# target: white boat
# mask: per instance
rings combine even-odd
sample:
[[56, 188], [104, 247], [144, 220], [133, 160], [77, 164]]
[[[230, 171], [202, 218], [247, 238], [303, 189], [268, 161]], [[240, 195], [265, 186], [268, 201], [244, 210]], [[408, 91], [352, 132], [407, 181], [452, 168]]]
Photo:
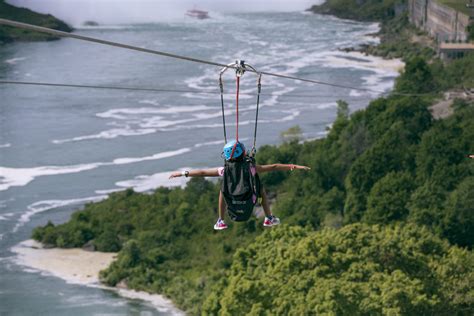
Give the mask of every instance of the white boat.
[[210, 18], [208, 12], [206, 11], [194, 9], [192, 10], [188, 10], [186, 13], [187, 16], [193, 17], [199, 19], [206, 19]]

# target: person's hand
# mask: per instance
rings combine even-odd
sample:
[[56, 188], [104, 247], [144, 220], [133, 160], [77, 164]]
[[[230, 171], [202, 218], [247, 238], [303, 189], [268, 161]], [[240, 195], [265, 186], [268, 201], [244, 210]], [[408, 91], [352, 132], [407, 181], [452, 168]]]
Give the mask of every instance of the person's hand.
[[474, 159], [474, 155], [468, 155], [469, 158]]
[[298, 165], [291, 165], [290, 169], [291, 171], [297, 169], [306, 170], [310, 170], [311, 168], [306, 166]]
[[173, 172], [169, 177], [169, 179], [175, 178], [176, 177], [180, 177], [182, 176], [181, 172]]

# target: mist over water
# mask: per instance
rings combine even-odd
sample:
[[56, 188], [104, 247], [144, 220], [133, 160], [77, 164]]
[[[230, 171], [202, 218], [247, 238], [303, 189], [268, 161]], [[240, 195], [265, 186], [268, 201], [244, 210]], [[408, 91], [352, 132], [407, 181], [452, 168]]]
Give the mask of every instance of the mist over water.
[[73, 25], [79, 25], [86, 21], [93, 21], [103, 24], [127, 24], [160, 22], [181, 19], [185, 18], [184, 13], [188, 10], [193, 8], [210, 11], [210, 16], [220, 13], [239, 12], [302, 11], [314, 4], [322, 3], [322, 0], [207, 0], [135, 0], [20, 0], [7, 0], [7, 2], [16, 6], [28, 8], [39, 12], [51, 14]]

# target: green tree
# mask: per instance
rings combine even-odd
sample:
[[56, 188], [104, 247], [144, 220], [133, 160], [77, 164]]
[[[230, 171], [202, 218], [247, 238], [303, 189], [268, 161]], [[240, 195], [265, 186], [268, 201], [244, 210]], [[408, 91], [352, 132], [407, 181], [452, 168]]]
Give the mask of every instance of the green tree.
[[118, 252], [121, 248], [121, 244], [119, 239], [117, 235], [114, 231], [110, 230], [106, 230], [106, 231], [98, 236], [94, 241], [94, 245], [95, 245], [98, 251], [111, 252]]
[[346, 101], [342, 100], [337, 100], [337, 118], [346, 119], [346, 121], [349, 117], [349, 105]]
[[408, 213], [407, 204], [414, 186], [413, 179], [410, 174], [403, 172], [391, 172], [378, 181], [372, 188], [368, 197], [367, 210], [364, 216], [364, 220], [369, 223], [376, 224], [376, 223], [385, 224], [394, 221], [404, 220]]
[[381, 139], [365, 152], [353, 163], [345, 181], [347, 192], [347, 196], [344, 209], [344, 214], [346, 222], [352, 222], [360, 220], [367, 206], [367, 198], [374, 184], [390, 172], [396, 172], [405, 170], [409, 170], [413, 168], [414, 152], [410, 149], [410, 143], [407, 137], [407, 131], [401, 128], [397, 125], [388, 131]]
[[467, 28], [468, 33], [468, 37], [470, 41], [474, 41], [474, 24], [471, 23]]
[[465, 156], [471, 146], [474, 147], [474, 143], [472, 139], [474, 124], [465, 118], [468, 117], [473, 114], [472, 107], [463, 111], [460, 111], [446, 120], [437, 122], [430, 130], [424, 133], [416, 154], [416, 170], [418, 182], [423, 183], [429, 181], [436, 185], [439, 185], [448, 190], [452, 190], [457, 183], [469, 173], [469, 168]]
[[474, 177], [468, 177], [462, 181], [454, 191], [450, 195], [447, 201], [445, 209], [445, 216], [442, 222], [443, 235], [452, 242], [461, 246], [466, 246], [472, 248], [474, 241]]
[[409, 210], [409, 216], [408, 220], [417, 224], [432, 227], [439, 228], [441, 221], [443, 217], [445, 200], [446, 200], [446, 191], [440, 186], [429, 181], [416, 189], [411, 196], [407, 206]]
[[284, 131], [280, 133], [280, 137], [283, 142], [297, 142], [301, 140], [302, 140], [303, 136], [302, 137], [303, 133], [301, 127], [298, 125], [291, 127], [285, 131]]
[[[324, 315], [444, 315], [448, 309], [451, 314], [466, 315], [474, 308], [472, 298], [474, 265], [470, 264], [474, 259], [473, 253], [450, 246], [427, 230], [415, 225], [382, 227], [356, 224], [346, 226], [338, 230], [329, 229], [313, 232], [296, 227], [283, 226], [277, 230], [268, 231], [249, 245], [241, 248], [235, 253], [232, 265], [225, 280], [218, 283], [203, 304], [203, 315], [309, 315], [313, 314]], [[463, 263], [462, 267], [455, 264], [455, 260]], [[460, 288], [455, 287], [456, 282], [460, 282]]]
[[395, 91], [399, 92], [406, 93], [430, 93], [437, 89], [435, 81], [430, 68], [426, 61], [420, 57], [415, 57], [406, 63], [404, 72], [396, 79]]

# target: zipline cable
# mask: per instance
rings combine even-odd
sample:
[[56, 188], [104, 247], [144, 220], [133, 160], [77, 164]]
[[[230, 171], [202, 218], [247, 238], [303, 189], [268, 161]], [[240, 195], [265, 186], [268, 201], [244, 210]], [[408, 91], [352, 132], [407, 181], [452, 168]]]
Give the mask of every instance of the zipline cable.
[[118, 90], [137, 91], [160, 92], [167, 92], [190, 93], [196, 93], [213, 94], [217, 92], [211, 92], [188, 90], [177, 89], [159, 88], [143, 88], [135, 87], [113, 86], [99, 86], [93, 85], [71, 84], [64, 84], [56, 83], [40, 82], [22, 81], [0, 80], [0, 84], [24, 85], [43, 86], [58, 87], [81, 88], [99, 89]]
[[55, 30], [50, 28], [42, 27], [30, 24], [0, 18], [0, 24], [16, 27], [39, 32], [46, 33], [60, 37], [67, 37], [96, 43], [106, 45], [118, 47], [162, 56], [194, 62], [206, 64], [216, 66], [222, 67], [226, 65], [191, 57], [183, 56], [165, 52], [154, 50], [144, 48], [120, 43], [79, 35], [62, 31]]
[[[204, 64], [221, 67], [226, 67], [227, 65], [220, 63], [192, 57], [184, 56], [166, 52], [144, 48], [130, 45], [116, 42], [99, 39], [91, 37], [74, 34], [38, 26], [0, 18], [0, 24], [16, 27], [39, 32], [46, 33], [60, 37], [65, 37], [77, 39], [90, 42], [133, 50], [182, 60]], [[384, 91], [350, 86], [331, 83], [310, 79], [263, 71], [259, 74], [270, 76], [304, 82], [311, 83], [339, 88], [371, 92], [382, 94], [388, 94]], [[424, 94], [391, 93], [394, 95], [417, 96], [423, 96]], [[254, 72], [256, 71], [250, 69], [249, 71]]]
[[[153, 92], [178, 93], [186, 93], [205, 94], [214, 95], [219, 93], [219, 91], [208, 91], [185, 89], [157, 88], [143, 88], [137, 87], [115, 86], [100, 86], [94, 85], [72, 84], [66, 84], [46, 82], [21, 81], [5, 80], [0, 80], [0, 84], [9, 85], [23, 85], [38, 86], [53, 87], [76, 88], [99, 89], [114, 90], [137, 91]], [[278, 95], [279, 98], [291, 97], [298, 98], [334, 98], [334, 95], [326, 95], [296, 94], [288, 93], [284, 94]], [[257, 95], [254, 93], [240, 92], [241, 95], [248, 95], [252, 96]], [[268, 93], [262, 93], [261, 96], [275, 96], [274, 94]], [[363, 97], [354, 96], [354, 98], [365, 99], [371, 99], [367, 96]], [[340, 96], [340, 98], [344, 98], [348, 96]]]

